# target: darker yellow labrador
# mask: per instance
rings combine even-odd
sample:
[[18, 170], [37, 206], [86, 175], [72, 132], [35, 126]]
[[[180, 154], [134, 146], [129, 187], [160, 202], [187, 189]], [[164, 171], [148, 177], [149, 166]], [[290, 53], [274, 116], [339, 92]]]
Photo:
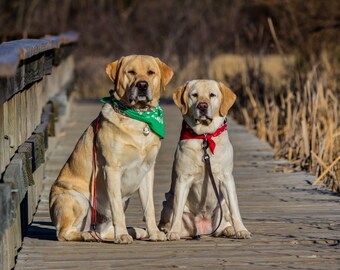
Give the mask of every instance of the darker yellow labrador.
[[[152, 125], [131, 117], [126, 113], [130, 112], [140, 114], [145, 113], [161, 117], [161, 110], [158, 103], [162, 89], [168, 84], [173, 75], [173, 70], [157, 58], [141, 55], [131, 55], [123, 58], [108, 65], [106, 71], [108, 75], [115, 84], [115, 91], [102, 108], [99, 128], [94, 142], [96, 120], [88, 127], [79, 140], [73, 152], [62, 169], [50, 192], [50, 213], [52, 220], [56, 227], [58, 240], [77, 241], [94, 240], [93, 235], [90, 231], [91, 219], [91, 208], [93, 191], [94, 153], [93, 146], [95, 142], [97, 158], [96, 176], [97, 180], [97, 227], [96, 231], [101, 238], [119, 243], [132, 243], [132, 238], [126, 227], [124, 213], [131, 195], [138, 190], [140, 196], [146, 222], [147, 232], [151, 241], [162, 241], [166, 240], [164, 233], [159, 231], [156, 224], [153, 196], [154, 168], [156, 157], [160, 148], [162, 135], [159, 130], [153, 131]], [[136, 229], [137, 237], [146, 237], [146, 231]]]

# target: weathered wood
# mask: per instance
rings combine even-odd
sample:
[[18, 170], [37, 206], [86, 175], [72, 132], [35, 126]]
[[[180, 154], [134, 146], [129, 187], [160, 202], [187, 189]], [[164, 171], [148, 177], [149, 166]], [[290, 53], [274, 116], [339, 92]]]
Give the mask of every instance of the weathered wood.
[[25, 155], [25, 159], [24, 164], [26, 168], [26, 176], [28, 180], [28, 184], [29, 186], [33, 186], [35, 183], [34, 184], [33, 173], [33, 144], [28, 142], [24, 142], [18, 149], [18, 153], [20, 154], [24, 154]]
[[1, 236], [5, 229], [9, 226], [11, 216], [10, 216], [11, 196], [11, 189], [10, 184], [6, 183], [0, 183], [0, 218], [1, 216], [0, 223], [0, 236]]
[[[30, 39], [8, 42], [0, 44], [0, 176], [0, 269], [10, 269], [14, 267], [15, 259], [28, 225], [32, 222], [41, 193], [44, 174], [45, 151], [48, 146], [48, 134], [55, 134], [54, 124], [58, 117], [52, 107], [52, 103], [57, 105], [58, 99], [50, 100], [60, 92], [65, 92], [73, 79], [74, 68], [73, 57], [71, 53], [74, 46], [78, 39], [78, 33], [68, 33], [55, 37], [48, 37], [37, 40]], [[49, 99], [51, 104], [45, 106]]]
[[[28, 178], [25, 174], [26, 170], [24, 162], [24, 155], [17, 153], [13, 158], [10, 163], [7, 167], [2, 179], [3, 183], [10, 184], [11, 188], [12, 198], [12, 206], [11, 208], [13, 212], [18, 207], [25, 196], [28, 186]], [[16, 218], [14, 215], [12, 218]]]
[[[253, 238], [249, 240], [203, 237], [199, 240], [181, 240], [177, 242], [166, 242], [156, 243], [145, 241], [135, 241], [130, 245], [120, 245], [97, 243], [71, 242], [58, 242], [49, 216], [48, 199], [50, 188], [83, 131], [98, 114], [101, 104], [75, 104], [70, 118], [62, 135], [56, 137], [56, 146], [45, 165], [46, 169], [45, 182], [39, 207], [19, 255], [16, 270], [29, 269], [86, 269], [90, 268], [103, 269], [117, 268], [122, 269], [170, 269], [174, 268], [197, 269], [328, 269], [334, 270], [339, 268], [339, 207], [338, 197], [324, 190], [319, 190], [306, 183], [316, 178], [303, 172], [282, 174], [274, 171], [276, 167], [287, 163], [273, 160], [274, 153], [268, 144], [247, 133], [245, 129], [231, 120], [228, 123], [228, 131], [234, 147], [234, 174], [241, 213], [245, 225], [253, 234]], [[166, 135], [156, 162], [154, 193], [156, 216], [158, 220], [165, 194], [169, 190], [173, 157], [180, 131], [181, 115], [175, 106], [163, 105], [166, 125]], [[137, 194], [131, 198], [126, 215], [128, 226], [145, 227], [140, 201]]]
[[15, 94], [29, 85], [42, 79], [44, 75], [51, 74], [52, 70], [52, 65], [59, 65], [63, 59], [66, 59], [72, 52], [74, 45], [78, 38], [78, 34], [74, 33], [67, 33], [60, 36], [40, 39], [36, 40], [32, 39], [27, 39], [7, 42], [0, 44], [0, 105]]
[[32, 171], [34, 172], [45, 160], [44, 155], [45, 151], [45, 147], [44, 138], [42, 134], [40, 132], [39, 134], [35, 134], [30, 137], [27, 141], [27, 143], [31, 143], [32, 145], [33, 153], [32, 158], [33, 156], [32, 163]]
[[0, 77], [12, 76], [15, 74], [20, 60], [24, 60], [30, 58], [39, 54], [47, 52], [57, 48], [61, 47], [61, 45], [66, 45], [74, 43], [78, 41], [79, 34], [75, 32], [70, 32], [59, 35], [59, 36], [42, 38], [40, 39], [24, 39], [6, 42], [2, 43], [0, 46]]

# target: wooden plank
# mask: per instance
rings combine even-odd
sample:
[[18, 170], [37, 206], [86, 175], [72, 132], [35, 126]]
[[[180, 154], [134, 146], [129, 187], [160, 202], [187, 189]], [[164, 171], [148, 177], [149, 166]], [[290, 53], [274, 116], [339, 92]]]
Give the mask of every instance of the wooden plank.
[[[11, 188], [12, 196], [12, 206], [11, 208], [13, 211], [19, 206], [27, 191], [28, 185], [28, 178], [24, 176], [25, 168], [22, 158], [22, 154], [16, 154], [18, 155], [14, 156], [10, 163], [7, 167], [2, 178], [3, 183], [5, 183], [10, 184]], [[11, 217], [14, 219], [15, 217], [16, 216]]]
[[14, 75], [20, 60], [24, 60], [44, 52], [50, 50], [57, 48], [60, 46], [61, 39], [59, 38], [30, 39], [24, 39], [5, 42], [0, 45], [0, 77], [9, 77]]
[[3, 104], [0, 104], [0, 148], [2, 151], [2, 152], [0, 156], [0, 175], [2, 174], [5, 169], [5, 167], [8, 163], [5, 157], [6, 156], [4, 152], [5, 151], [6, 143], [4, 139], [5, 134], [4, 125], [4, 109], [5, 109]]
[[4, 230], [8, 227], [9, 227], [11, 217], [10, 213], [11, 197], [11, 189], [9, 184], [7, 183], [0, 183], [0, 217], [1, 215], [0, 224], [0, 237], [4, 232]]
[[33, 152], [32, 159], [32, 170], [33, 172], [40, 167], [41, 164], [44, 163], [45, 159], [44, 155], [45, 151], [45, 146], [44, 137], [41, 135], [43, 134], [34, 134], [27, 139], [27, 143], [31, 143], [32, 145]]
[[18, 149], [18, 153], [20, 154], [24, 154], [25, 156], [24, 166], [26, 171], [27, 179], [28, 179], [27, 181], [29, 186], [33, 186], [35, 183], [34, 184], [33, 171], [33, 144], [29, 142], [24, 142]]
[[2, 113], [3, 111], [3, 120], [2, 125], [4, 137], [3, 144], [2, 152], [1, 154], [3, 158], [3, 163], [4, 161], [3, 167], [7, 166], [8, 162], [9, 163], [11, 155], [10, 152], [12, 142], [10, 142], [11, 138], [9, 135], [8, 112], [8, 106], [9, 108], [8, 102], [5, 102], [2, 107], [3, 108]]
[[[339, 224], [338, 197], [325, 191], [320, 191], [305, 182], [315, 178], [303, 172], [291, 173], [276, 173], [274, 167], [281, 163], [272, 159], [274, 153], [268, 144], [247, 133], [245, 129], [230, 120], [228, 124], [229, 135], [234, 147], [234, 174], [241, 213], [245, 225], [253, 234], [253, 238], [249, 240], [205, 237], [198, 241], [190, 240], [182, 240], [175, 242], [152, 243], [147, 241], [135, 241], [130, 245], [119, 245], [96, 243], [70, 242], [56, 242], [55, 230], [49, 216], [48, 198], [50, 187], [83, 131], [97, 115], [100, 109], [100, 104], [88, 104], [84, 103], [73, 106], [71, 117], [62, 135], [56, 137], [56, 146], [45, 165], [46, 169], [45, 180], [40, 204], [18, 258], [16, 270], [29, 269], [81, 268], [85, 269], [93, 267], [104, 269], [114, 268], [127, 269], [161, 269], [180, 268], [217, 269], [221, 268], [240, 269], [325, 269], [338, 269], [339, 258]], [[167, 127], [167, 132], [157, 159], [154, 192], [156, 215], [158, 220], [164, 196], [170, 185], [172, 160], [179, 136], [181, 115], [173, 105], [163, 105]], [[126, 213], [127, 226], [145, 227], [138, 194], [132, 197]]]
[[78, 33], [71, 32], [55, 37], [48, 37], [40, 39], [25, 39], [7, 42], [0, 44], [0, 104], [1, 104], [14, 95], [29, 85], [42, 79], [46, 75], [51, 73], [53, 64], [57, 65], [61, 63], [61, 61], [69, 56], [73, 50], [74, 44], [78, 39]]
[[5, 42], [0, 45], [0, 77], [9, 77], [14, 75], [20, 60], [24, 60], [45, 52], [50, 51], [59, 47], [72, 44], [77, 42], [79, 38], [79, 34], [75, 32], [68, 32], [62, 34], [58, 36], [51, 36], [39, 39], [24, 39]]
[[62, 43], [64, 45], [78, 42], [79, 38], [79, 34], [78, 32], [70, 31], [62, 34], [61, 33]]

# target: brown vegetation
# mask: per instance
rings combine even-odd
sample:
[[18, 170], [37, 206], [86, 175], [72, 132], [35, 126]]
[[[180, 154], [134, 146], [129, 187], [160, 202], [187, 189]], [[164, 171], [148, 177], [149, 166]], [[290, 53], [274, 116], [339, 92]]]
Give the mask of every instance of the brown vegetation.
[[[286, 158], [291, 165], [283, 171], [292, 171], [304, 169], [318, 176], [313, 185], [317, 184], [321, 181], [328, 185], [333, 191], [340, 192], [340, 138], [339, 115], [340, 110], [339, 97], [339, 87], [337, 79], [340, 75], [328, 68], [331, 64], [325, 55], [321, 62], [308, 72], [302, 73], [295, 69], [288, 69], [286, 73], [282, 75], [282, 85], [275, 84], [276, 78], [272, 80], [265, 80], [272, 76], [269, 69], [261, 68], [273, 60], [264, 56], [259, 66], [252, 62], [248, 62], [244, 64], [247, 68], [241, 73], [234, 74], [230, 79], [231, 85], [238, 95], [237, 108], [232, 111], [233, 117], [250, 129], [255, 131], [258, 137], [269, 142], [276, 152], [276, 158]], [[275, 70], [283, 70], [285, 60], [282, 56], [280, 61], [277, 57]]]

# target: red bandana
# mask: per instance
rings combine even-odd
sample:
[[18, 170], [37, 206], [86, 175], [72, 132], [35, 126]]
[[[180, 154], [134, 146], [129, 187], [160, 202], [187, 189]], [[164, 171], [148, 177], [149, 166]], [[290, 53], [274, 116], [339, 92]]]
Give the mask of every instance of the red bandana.
[[[181, 133], [180, 138], [180, 140], [195, 139], [204, 139], [205, 135], [204, 134], [200, 135], [197, 135], [188, 124], [184, 121], [183, 120]], [[213, 155], [216, 145], [216, 144], [212, 138], [215, 137], [219, 136], [222, 133], [227, 130], [227, 123], [224, 123], [221, 127], [217, 129], [214, 133], [210, 134], [206, 134], [207, 142], [208, 140], [209, 147]]]

